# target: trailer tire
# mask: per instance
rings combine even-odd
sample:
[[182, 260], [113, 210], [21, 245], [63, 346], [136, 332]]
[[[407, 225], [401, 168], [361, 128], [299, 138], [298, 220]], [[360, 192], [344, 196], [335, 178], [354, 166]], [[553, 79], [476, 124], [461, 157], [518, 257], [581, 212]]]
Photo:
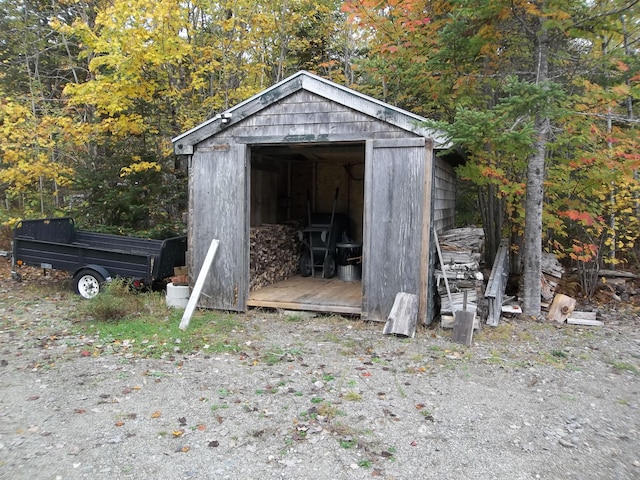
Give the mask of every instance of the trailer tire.
[[90, 299], [96, 296], [100, 291], [105, 281], [105, 277], [93, 269], [81, 269], [74, 277], [74, 285], [76, 293], [86, 299]]

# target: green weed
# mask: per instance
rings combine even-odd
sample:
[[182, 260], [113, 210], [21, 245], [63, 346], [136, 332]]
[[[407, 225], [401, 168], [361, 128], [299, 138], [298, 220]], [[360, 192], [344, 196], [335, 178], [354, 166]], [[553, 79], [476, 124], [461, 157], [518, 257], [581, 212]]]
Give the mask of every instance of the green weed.
[[636, 374], [640, 373], [639, 372], [638, 368], [634, 365], [630, 363], [624, 362], [615, 361], [611, 363], [611, 364], [614, 369], [620, 371], [624, 371]]
[[361, 401], [363, 397], [362, 396], [361, 394], [354, 391], [349, 391], [344, 394], [343, 397], [345, 400], [354, 402]]

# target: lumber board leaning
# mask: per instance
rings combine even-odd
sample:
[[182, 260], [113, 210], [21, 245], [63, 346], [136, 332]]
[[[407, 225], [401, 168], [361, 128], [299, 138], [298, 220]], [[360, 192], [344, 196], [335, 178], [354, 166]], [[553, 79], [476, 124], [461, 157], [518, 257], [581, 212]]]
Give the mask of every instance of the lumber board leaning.
[[460, 343], [470, 347], [471, 345], [473, 336], [475, 312], [463, 310], [456, 312], [454, 317], [453, 336], [452, 338], [455, 343]]
[[204, 261], [199, 273], [193, 290], [191, 294], [179, 325], [179, 329], [184, 331], [189, 325], [191, 317], [195, 309], [207, 276], [216, 253], [219, 245], [219, 239], [212, 239], [211, 243]]
[[493, 326], [497, 326], [500, 320], [502, 304], [508, 278], [510, 272], [509, 261], [509, 247], [508, 240], [504, 239], [500, 243], [486, 289], [485, 296], [488, 300], [489, 306], [488, 312], [487, 325]]
[[417, 295], [404, 292], [398, 292], [384, 328], [382, 334], [394, 334], [401, 335], [413, 338], [415, 334], [419, 304], [419, 300]]

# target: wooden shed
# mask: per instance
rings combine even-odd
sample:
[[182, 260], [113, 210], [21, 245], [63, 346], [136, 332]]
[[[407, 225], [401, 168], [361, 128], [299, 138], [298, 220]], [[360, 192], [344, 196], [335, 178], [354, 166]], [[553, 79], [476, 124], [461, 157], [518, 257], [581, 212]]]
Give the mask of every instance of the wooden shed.
[[[453, 227], [455, 210], [455, 177], [451, 161], [435, 154], [446, 147], [441, 133], [424, 127], [425, 119], [307, 72], [301, 71], [173, 139], [175, 154], [188, 156], [189, 182], [188, 241], [188, 268], [194, 282], [213, 238], [221, 242], [202, 292], [199, 307], [243, 312], [249, 307], [265, 307], [356, 314], [367, 320], [386, 321], [398, 291], [419, 295], [419, 320], [429, 324], [432, 317], [431, 291], [433, 255], [432, 227], [439, 231]], [[311, 212], [327, 214], [334, 212], [349, 220], [340, 240], [361, 246], [361, 275], [355, 279], [325, 278], [320, 274], [304, 277], [297, 272], [300, 250], [298, 241]], [[275, 272], [268, 285], [251, 283], [260, 269]], [[292, 237], [289, 242], [271, 240], [272, 232]], [[269, 252], [269, 245], [257, 245], [261, 242], [277, 246]]]

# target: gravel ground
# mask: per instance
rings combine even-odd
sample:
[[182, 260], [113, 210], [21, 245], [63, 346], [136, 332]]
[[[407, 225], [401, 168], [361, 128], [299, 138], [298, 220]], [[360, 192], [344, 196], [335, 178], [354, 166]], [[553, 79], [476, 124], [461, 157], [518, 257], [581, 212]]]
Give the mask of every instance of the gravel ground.
[[[514, 317], [476, 334], [471, 349], [451, 342], [451, 332], [437, 328], [419, 329], [414, 340], [382, 335], [382, 326], [340, 317], [287, 316], [281, 313], [255, 311], [237, 317], [242, 326], [233, 333], [243, 351], [209, 355], [204, 351], [186, 355], [179, 353], [159, 360], [128, 355], [126, 341], [115, 342], [94, 355], [97, 339], [72, 333], [77, 301], [67, 280], [34, 275], [19, 284], [10, 280], [5, 265], [0, 278], [0, 479], [361, 479], [375, 477], [390, 479], [640, 479], [640, 322], [636, 309], [627, 304], [600, 308], [605, 327], [580, 327], [537, 322]], [[266, 362], [265, 352], [277, 352]]]

